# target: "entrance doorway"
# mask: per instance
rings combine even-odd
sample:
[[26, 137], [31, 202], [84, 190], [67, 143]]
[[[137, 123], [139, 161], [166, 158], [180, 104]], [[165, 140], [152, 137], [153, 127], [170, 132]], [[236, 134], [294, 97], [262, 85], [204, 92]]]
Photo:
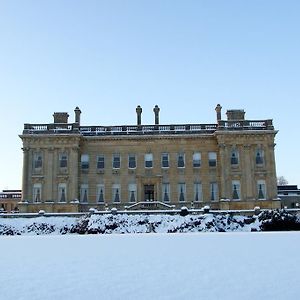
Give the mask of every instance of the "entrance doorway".
[[154, 201], [154, 185], [144, 185], [144, 200], [147, 201]]

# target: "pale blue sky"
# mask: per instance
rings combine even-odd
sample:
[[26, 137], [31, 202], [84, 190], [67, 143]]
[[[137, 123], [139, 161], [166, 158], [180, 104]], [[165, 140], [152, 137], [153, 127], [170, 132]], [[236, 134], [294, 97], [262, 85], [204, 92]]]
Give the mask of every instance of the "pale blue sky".
[[300, 90], [300, 1], [270, 1], [256, 0], [234, 1], [226, 0], [220, 1], [132, 0], [82, 1], [66, 0], [32, 1], [0, 0], [0, 99], [1, 107], [0, 130], [1, 137], [0, 158], [0, 189], [21, 189], [22, 160], [21, 141], [18, 136], [22, 131], [24, 123], [51, 123], [53, 111], [67, 111], [70, 115], [70, 122], [74, 120], [74, 108], [78, 105], [82, 111], [82, 125], [136, 124], [135, 108], [139, 104], [143, 107], [142, 122], [151, 125], [154, 121], [152, 109], [156, 103], [161, 107], [160, 123], [215, 123], [216, 119], [214, 108], [218, 102], [223, 106], [223, 119], [227, 109], [244, 108], [248, 119], [263, 119], [272, 118], [278, 133], [276, 139], [277, 174], [285, 176], [290, 184], [300, 184], [299, 139], [298, 125]]

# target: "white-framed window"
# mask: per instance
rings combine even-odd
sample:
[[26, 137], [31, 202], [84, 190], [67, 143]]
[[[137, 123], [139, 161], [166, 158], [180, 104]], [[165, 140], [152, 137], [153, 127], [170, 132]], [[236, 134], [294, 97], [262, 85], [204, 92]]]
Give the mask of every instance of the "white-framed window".
[[164, 202], [169, 202], [170, 200], [170, 183], [163, 183], [162, 186], [162, 198]]
[[65, 153], [60, 153], [59, 156], [59, 167], [62, 168], [67, 168], [68, 164], [68, 155]]
[[59, 183], [58, 186], [58, 201], [61, 202], [67, 202], [67, 184], [65, 183]]
[[201, 153], [199, 152], [194, 152], [193, 155], [193, 167], [196, 168], [197, 168], [201, 167]]
[[211, 182], [210, 185], [210, 200], [213, 201], [217, 201], [218, 199], [218, 186], [216, 182]]
[[267, 198], [266, 195], [266, 184], [265, 180], [258, 180], [257, 183], [257, 187], [258, 199], [261, 200], [265, 200]]
[[33, 164], [34, 169], [41, 169], [43, 164], [43, 157], [41, 152], [36, 152], [35, 154], [34, 152], [33, 162], [34, 166]]
[[120, 184], [113, 184], [112, 186], [112, 190], [113, 202], [116, 202], [117, 203], [121, 201], [121, 188]]
[[178, 198], [179, 202], [185, 202], [186, 200], [186, 184], [184, 183], [179, 183], [178, 186]]
[[89, 168], [89, 155], [87, 154], [82, 154], [81, 157], [81, 169], [84, 170], [88, 170]]
[[41, 202], [42, 192], [42, 184], [40, 183], [35, 183], [33, 186], [33, 202], [37, 203]]
[[96, 201], [99, 203], [104, 203], [105, 201], [105, 188], [104, 184], [97, 184]]
[[233, 180], [232, 183], [232, 199], [235, 200], [240, 200], [241, 198], [241, 190], [240, 181], [238, 180]]
[[215, 152], [209, 152], [208, 154], [209, 162], [209, 166], [211, 167], [215, 167], [217, 163], [217, 153]]
[[152, 168], [153, 166], [153, 154], [151, 153], [147, 153], [147, 155], [146, 153], [144, 157], [145, 159], [145, 168]]
[[237, 150], [238, 149], [232, 149], [231, 153], [231, 157], [230, 159], [231, 165], [238, 165], [239, 163], [239, 154]]
[[80, 202], [83, 203], [88, 203], [89, 195], [89, 188], [88, 184], [81, 184], [80, 189]]
[[195, 202], [199, 202], [203, 201], [202, 186], [201, 182], [195, 182], [194, 185], [194, 200]]
[[131, 169], [135, 169], [136, 167], [136, 155], [134, 154], [129, 154], [128, 157], [128, 168]]
[[97, 158], [97, 169], [104, 169], [105, 167], [105, 159], [104, 155], [98, 155]]
[[180, 168], [184, 168], [185, 166], [185, 154], [183, 153], [178, 153], [177, 158], [177, 167]]
[[129, 202], [136, 202], [137, 196], [137, 184], [133, 183], [132, 183], [128, 185], [128, 192]]
[[113, 154], [113, 169], [120, 169], [121, 165], [121, 159], [120, 154]]
[[259, 148], [259, 149], [256, 150], [255, 159], [256, 165], [263, 165], [264, 163], [264, 152], [263, 150]]
[[161, 158], [161, 164], [162, 168], [169, 168], [169, 154], [167, 153], [162, 153]]

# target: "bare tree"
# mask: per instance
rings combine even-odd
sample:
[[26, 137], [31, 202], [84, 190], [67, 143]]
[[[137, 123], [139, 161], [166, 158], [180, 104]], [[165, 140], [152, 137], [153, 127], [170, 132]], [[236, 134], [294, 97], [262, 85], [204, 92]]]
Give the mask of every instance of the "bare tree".
[[287, 179], [283, 176], [279, 176], [277, 179], [277, 185], [284, 186], [284, 185], [288, 185], [288, 183]]

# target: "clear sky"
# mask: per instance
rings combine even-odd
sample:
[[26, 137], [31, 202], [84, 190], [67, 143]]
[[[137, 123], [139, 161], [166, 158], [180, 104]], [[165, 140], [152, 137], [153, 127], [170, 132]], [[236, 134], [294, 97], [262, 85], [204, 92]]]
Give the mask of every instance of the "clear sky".
[[275, 127], [279, 132], [276, 137], [277, 176], [285, 176], [290, 184], [300, 184], [300, 143], [298, 126], [300, 105], [300, 1], [253, 0], [249, 1], [235, 0], [184, 0], [129, 0], [85, 1], [63, 0], [35, 1], [0, 0], [0, 102], [1, 106], [0, 129], [1, 140], [0, 153], [0, 189], [21, 189], [22, 163], [22, 144], [18, 135], [22, 133], [24, 123], [53, 123], [53, 112], [67, 111], [70, 115], [70, 122], [74, 121], [74, 107], [79, 106], [82, 111], [82, 125], [136, 124], [135, 108], [139, 104], [143, 107], [142, 122], [146, 124], [154, 124], [153, 108], [157, 103], [161, 108], [160, 123], [216, 123], [214, 107], [219, 103], [223, 106], [223, 119], [227, 109], [244, 108], [248, 119], [273, 119]]

